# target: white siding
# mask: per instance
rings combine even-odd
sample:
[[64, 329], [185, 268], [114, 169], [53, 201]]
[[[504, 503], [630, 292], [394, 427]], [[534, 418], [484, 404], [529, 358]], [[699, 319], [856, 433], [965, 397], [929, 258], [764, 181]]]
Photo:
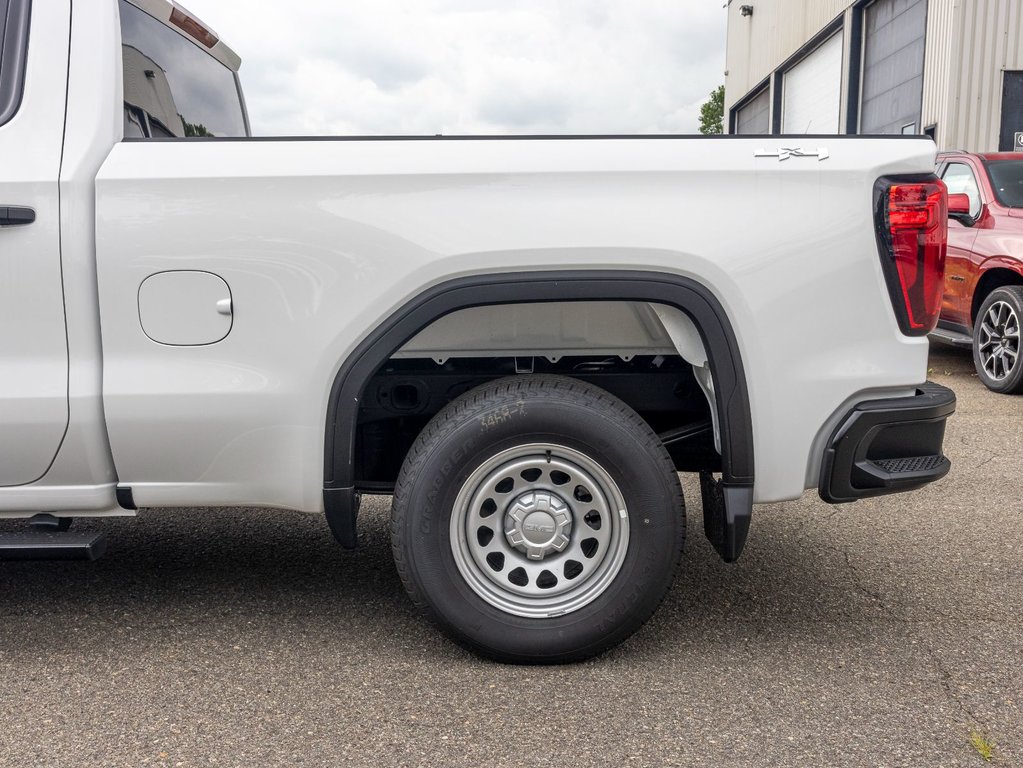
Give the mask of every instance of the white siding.
[[950, 0], [929, 0], [925, 49], [924, 82], [921, 119], [922, 129], [932, 125], [937, 126], [936, 141], [941, 148], [951, 148], [948, 143], [951, 94], [951, 81], [956, 30], [962, 26], [963, 7], [961, 3]]
[[[1001, 110], [1003, 70], [1023, 70], [1023, 0], [928, 0], [921, 128], [936, 124], [939, 148], [960, 148], [976, 151], [991, 151], [998, 147]], [[725, 105], [729, 110], [819, 32], [844, 13], [847, 29], [853, 0], [745, 0], [755, 8], [752, 16], [740, 17], [741, 0], [730, 0], [728, 7], [727, 68]], [[850, 67], [859, 67], [859, 62], [851, 62], [847, 52], [841, 80], [844, 93]]]
[[[726, 58], [728, 73], [726, 77], [726, 108], [730, 108], [753, 89], [810, 39], [838, 17], [852, 4], [851, 0], [738, 0], [730, 0], [728, 7], [728, 27]], [[739, 9], [742, 4], [752, 4], [754, 8], [753, 16], [741, 17]]]
[[[998, 146], [1002, 91], [1002, 70], [1023, 70], [1023, 2], [1019, 0], [970, 0], [965, 5], [957, 8], [960, 18], [955, 28], [951, 54], [951, 96], [946, 140], [939, 137], [939, 145], [945, 148], [960, 148], [972, 151], [995, 151]], [[953, 0], [932, 0], [932, 4], [943, 2], [950, 4]], [[954, 0], [957, 6], [962, 0]]]
[[174, 136], [181, 137], [185, 136], [183, 123], [173, 96], [165, 71], [149, 57], [132, 46], [124, 45], [122, 51], [124, 78], [124, 101], [148, 114], [151, 120], [156, 120]]

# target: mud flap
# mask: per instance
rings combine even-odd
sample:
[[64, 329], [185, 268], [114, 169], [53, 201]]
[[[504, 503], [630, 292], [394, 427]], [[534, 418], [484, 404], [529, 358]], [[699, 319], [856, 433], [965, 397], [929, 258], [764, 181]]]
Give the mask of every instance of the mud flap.
[[743, 550], [751, 522], [753, 501], [753, 488], [749, 486], [729, 486], [714, 478], [710, 472], [700, 472], [700, 480], [704, 519], [704, 530], [707, 538], [724, 561], [730, 563], [736, 562]]
[[360, 494], [353, 488], [341, 488], [339, 489], [324, 489], [324, 495], [325, 515], [332, 534], [344, 549], [353, 550], [357, 548], [358, 542], [356, 525], [360, 503]]

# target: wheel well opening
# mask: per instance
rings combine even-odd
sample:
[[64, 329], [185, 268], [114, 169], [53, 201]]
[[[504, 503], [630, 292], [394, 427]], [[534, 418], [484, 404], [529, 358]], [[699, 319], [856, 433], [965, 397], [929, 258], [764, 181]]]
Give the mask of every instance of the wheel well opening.
[[355, 484], [361, 492], [390, 492], [410, 447], [431, 418], [456, 398], [488, 382], [516, 375], [557, 374], [590, 383], [616, 396], [636, 411], [663, 440], [679, 471], [721, 470], [721, 458], [715, 447], [710, 408], [688, 363], [677, 355], [636, 355], [627, 360], [617, 356], [583, 354], [552, 359], [540, 356], [527, 358], [508, 356], [452, 358], [440, 362], [429, 358], [390, 359], [369, 381], [360, 400], [354, 458]]
[[721, 463], [716, 444], [708, 372], [702, 369], [707, 359], [693, 323], [667, 307], [640, 302], [604, 301], [600, 302], [561, 302], [484, 305], [457, 311], [431, 322], [378, 367], [360, 393], [353, 458], [355, 486], [362, 491], [389, 492], [412, 445], [429, 420], [456, 398], [495, 379], [519, 375], [554, 374], [587, 382], [619, 398], [637, 412], [663, 440], [679, 471], [720, 471]]
[[974, 323], [981, 306], [989, 294], [996, 289], [1010, 285], [1023, 285], [1023, 275], [1008, 269], [997, 268], [986, 271], [979, 280], [973, 295], [970, 320]]
[[[637, 271], [583, 271], [475, 276], [457, 279], [428, 288], [378, 325], [342, 364], [335, 378], [328, 403], [324, 458], [324, 494], [328, 512], [336, 507], [339, 517], [351, 518], [353, 493], [358, 490], [387, 492], [410, 443], [433, 414], [464, 391], [494, 378], [531, 372], [558, 373], [592, 380], [638, 410], [661, 436], [680, 468], [720, 470], [723, 483], [733, 487], [752, 487], [754, 471], [750, 401], [738, 343], [725, 310], [710, 291], [689, 277]], [[573, 312], [560, 319], [560, 332], [539, 340], [494, 319], [489, 328], [500, 331], [501, 343], [478, 345], [476, 338], [440, 338], [445, 344], [411, 344], [425, 330], [444, 327], [444, 319], [463, 311], [530, 305], [547, 309], [526, 314], [547, 317], [583, 303], [597, 303], [618, 313], [590, 315], [594, 323], [581, 329]], [[677, 322], [658, 320], [657, 305], [675, 312]], [[630, 314], [624, 332], [615, 319]], [[720, 440], [716, 449], [707, 450], [707, 441]], [[641, 344], [629, 333], [648, 336]]]

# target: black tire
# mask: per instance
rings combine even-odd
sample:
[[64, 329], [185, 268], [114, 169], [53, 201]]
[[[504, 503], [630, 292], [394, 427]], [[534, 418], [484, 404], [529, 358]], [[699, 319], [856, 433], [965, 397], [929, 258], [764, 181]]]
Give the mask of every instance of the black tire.
[[[409, 452], [395, 487], [391, 524], [392, 547], [397, 569], [410, 597], [447, 635], [474, 651], [499, 661], [513, 663], [566, 663], [594, 656], [630, 637], [653, 614], [670, 588], [681, 557], [685, 534], [684, 502], [678, 476], [664, 446], [646, 423], [626, 404], [597, 387], [565, 377], [538, 375], [502, 379], [472, 390], [446, 406], [424, 429]], [[577, 504], [553, 491], [547, 510], [564, 501], [573, 517], [561, 550], [521, 564], [534, 569], [549, 561], [569, 599], [579, 589], [581, 604], [560, 615], [517, 615], [480, 596], [492, 589], [500, 600], [506, 588], [514, 611], [526, 611], [555, 598], [515, 595], [508, 586], [516, 562], [505, 562], [503, 571], [491, 576], [481, 562], [463, 554], [467, 538], [451, 534], [470, 527], [473, 504], [464, 502], [481, 470], [494, 466], [497, 473], [505, 472], [501, 457], [534, 451], [528, 459], [543, 467], [535, 452], [538, 446], [553, 446], [544, 459], [551, 468], [565, 457], [575, 458], [582, 478], [589, 467], [600, 488], [609, 488], [628, 513], [608, 516], [607, 544], [578, 587], [566, 581], [577, 564], [563, 558], [587, 543], [593, 509], [580, 520], [576, 507], [600, 504], [575, 487]], [[522, 470], [496, 512], [494, 535], [512, 560], [520, 556], [505, 531], [525, 498], [530, 502], [548, 491], [532, 491], [542, 484], [563, 481], [555, 469], [542, 478], [527, 474], [543, 469]], [[518, 534], [541, 538], [552, 535], [547, 518], [529, 513]], [[543, 589], [540, 575], [534, 584], [528, 581], [521, 589]], [[485, 479], [474, 499], [491, 492]], [[527, 527], [531, 518], [545, 524]]]
[[1023, 319], [1023, 286], [1006, 286], [992, 291], [985, 299], [976, 317], [973, 334], [973, 355], [978, 377], [992, 391], [1007, 394], [1017, 394], [1023, 391], [1023, 363], [1020, 346], [1021, 342], [1020, 324]]

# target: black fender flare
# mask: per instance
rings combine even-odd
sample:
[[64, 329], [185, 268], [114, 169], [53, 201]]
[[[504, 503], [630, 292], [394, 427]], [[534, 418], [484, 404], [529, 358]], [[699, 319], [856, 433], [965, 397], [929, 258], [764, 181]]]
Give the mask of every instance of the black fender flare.
[[754, 462], [751, 413], [748, 388], [736, 336], [722, 305], [706, 287], [689, 277], [656, 272], [620, 270], [573, 270], [544, 272], [488, 274], [458, 278], [428, 288], [394, 312], [366, 336], [339, 368], [332, 385], [326, 417], [324, 463], [324, 501], [329, 524], [343, 545], [355, 547], [355, 520], [358, 506], [353, 461], [360, 396], [372, 376], [404, 344], [436, 320], [458, 310], [489, 305], [573, 301], [632, 301], [662, 304], [676, 308], [691, 318], [701, 335], [713, 376], [722, 450], [722, 487], [741, 489], [751, 511]]

